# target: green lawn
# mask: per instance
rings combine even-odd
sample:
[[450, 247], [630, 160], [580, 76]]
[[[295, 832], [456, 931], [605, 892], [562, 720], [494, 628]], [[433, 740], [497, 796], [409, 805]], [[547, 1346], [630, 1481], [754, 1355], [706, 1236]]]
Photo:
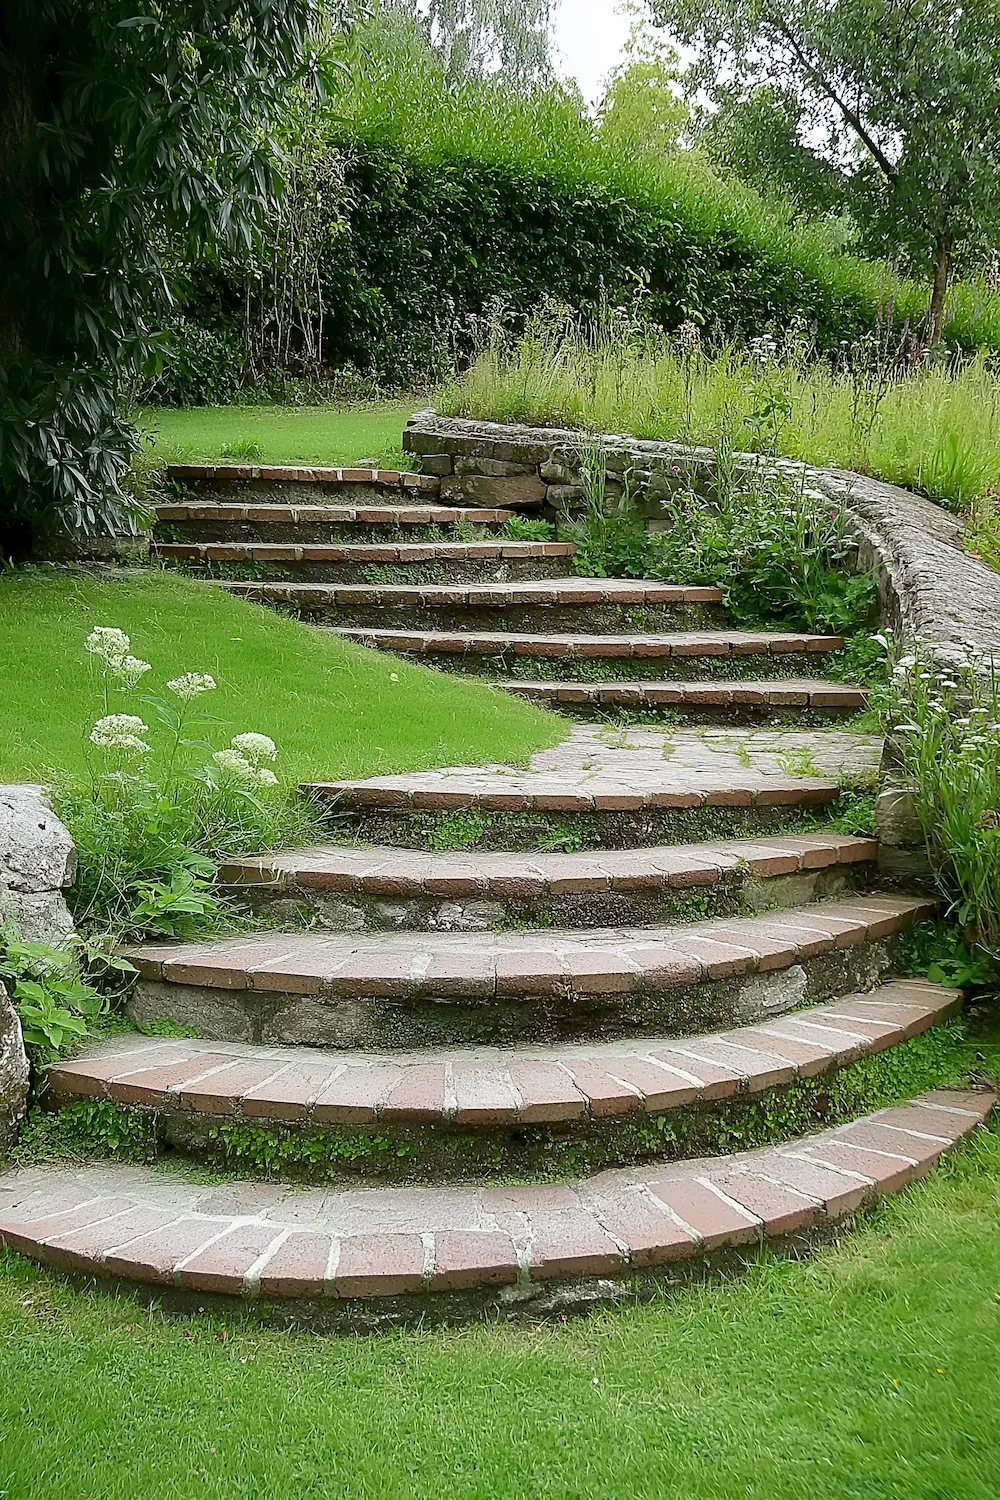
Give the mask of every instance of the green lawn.
[[543, 1327], [497, 1326], [351, 1340], [275, 1331], [198, 1316], [165, 1318], [130, 1301], [80, 1294], [13, 1257], [0, 1258], [0, 1492], [14, 1500], [189, 1500], [637, 1500], [994, 1500], [1000, 1461], [1000, 1133], [985, 1132], [928, 1182], [885, 1205], [860, 1233], [802, 1263], [762, 1258], [747, 1277], [631, 1310]]
[[[474, 680], [443, 674], [340, 641], [336, 636], [231, 597], [225, 592], [167, 572], [154, 572], [123, 580], [102, 580], [61, 570], [25, 570], [0, 574], [0, 779], [23, 780], [84, 770], [85, 734], [102, 711], [83, 642], [94, 625], [118, 626], [131, 636], [134, 653], [153, 664], [139, 692], [161, 693], [166, 680], [187, 671], [207, 672], [216, 679], [218, 690], [198, 701], [220, 721], [209, 730], [215, 744], [225, 744], [233, 733], [252, 730], [270, 735], [279, 745], [278, 769], [289, 779], [371, 775], [448, 764], [519, 759], [566, 736], [567, 722]], [[116, 703], [113, 710], [143, 713], [143, 704]]]
[[168, 462], [229, 461], [284, 463], [298, 462], [320, 465], [350, 465], [361, 460], [377, 461], [383, 467], [401, 463], [400, 440], [405, 421], [426, 400], [416, 395], [408, 401], [373, 402], [349, 408], [277, 406], [238, 406], [148, 409], [140, 413], [140, 425], [153, 437], [152, 454]]

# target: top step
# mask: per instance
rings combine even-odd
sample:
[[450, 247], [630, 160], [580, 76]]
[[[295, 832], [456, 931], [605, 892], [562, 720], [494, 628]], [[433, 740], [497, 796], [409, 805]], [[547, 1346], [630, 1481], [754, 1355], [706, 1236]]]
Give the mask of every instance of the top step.
[[222, 484], [241, 483], [289, 483], [333, 487], [362, 484], [377, 487], [386, 491], [399, 490], [435, 495], [439, 492], [440, 482], [436, 476], [368, 468], [290, 465], [236, 465], [171, 464], [166, 469], [168, 479], [186, 482]]

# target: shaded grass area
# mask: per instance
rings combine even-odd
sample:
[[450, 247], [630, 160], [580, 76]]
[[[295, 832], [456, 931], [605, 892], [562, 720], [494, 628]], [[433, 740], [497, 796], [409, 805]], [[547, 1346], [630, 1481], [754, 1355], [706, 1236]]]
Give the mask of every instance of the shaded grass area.
[[269, 406], [265, 405], [146, 409], [139, 413], [139, 425], [152, 437], [151, 457], [168, 463], [208, 461], [287, 463], [344, 466], [363, 459], [376, 460], [382, 468], [401, 465], [400, 436], [407, 419], [422, 401], [416, 396], [407, 401], [386, 401], [339, 409], [332, 406]]
[[9, 780], [61, 778], [86, 771], [86, 735], [101, 709], [83, 643], [94, 625], [118, 626], [131, 636], [134, 651], [154, 666], [142, 683], [143, 691], [161, 694], [166, 680], [188, 671], [209, 672], [219, 687], [203, 701], [218, 723], [206, 727], [214, 744], [225, 744], [234, 733], [250, 730], [270, 735], [280, 747], [277, 768], [284, 780], [372, 775], [451, 764], [521, 760], [537, 749], [557, 743], [569, 732], [566, 721], [480, 683], [443, 674], [353, 644], [172, 573], [158, 571], [118, 580], [54, 568], [0, 574], [0, 777]]
[[744, 1278], [563, 1325], [482, 1327], [355, 1340], [273, 1331], [203, 1315], [167, 1318], [128, 1300], [81, 1294], [13, 1256], [0, 1257], [0, 1482], [11, 1496], [44, 1495], [47, 1500], [186, 1500], [189, 1496], [365, 1500], [664, 1500], [811, 1500], [820, 1494], [847, 1500], [993, 1500], [999, 1452], [1000, 1369], [994, 1356], [1000, 1329], [1000, 1133], [985, 1130], [929, 1181], [881, 1207], [855, 1235], [801, 1263], [762, 1255]]

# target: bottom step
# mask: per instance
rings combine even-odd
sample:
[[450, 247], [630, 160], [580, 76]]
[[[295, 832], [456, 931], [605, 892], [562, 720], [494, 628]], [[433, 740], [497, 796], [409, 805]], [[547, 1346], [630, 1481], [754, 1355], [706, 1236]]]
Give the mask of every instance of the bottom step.
[[212, 1186], [145, 1168], [100, 1165], [27, 1167], [0, 1179], [0, 1243], [63, 1271], [197, 1294], [297, 1302], [296, 1315], [328, 1327], [376, 1327], [420, 1317], [461, 1318], [486, 1311], [539, 1313], [628, 1297], [704, 1268], [720, 1254], [745, 1253], [765, 1241], [796, 1245], [925, 1174], [941, 1156], [986, 1119], [996, 1099], [991, 1091], [936, 1090], [898, 1106], [785, 1145], [709, 1160], [613, 1170], [567, 1184], [333, 1190], [240, 1182]]

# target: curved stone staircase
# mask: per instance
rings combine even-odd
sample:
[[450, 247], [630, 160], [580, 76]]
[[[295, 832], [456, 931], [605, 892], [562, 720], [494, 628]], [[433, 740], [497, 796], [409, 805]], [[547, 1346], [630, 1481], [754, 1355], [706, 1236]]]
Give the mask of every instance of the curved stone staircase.
[[836, 830], [840, 777], [874, 769], [882, 746], [842, 721], [864, 704], [864, 691], [822, 677], [842, 642], [832, 637], [728, 630], [718, 590], [573, 576], [570, 544], [511, 539], [507, 511], [441, 506], [432, 476], [288, 469], [174, 471], [190, 493], [159, 509], [158, 556], [367, 644], [491, 678], [507, 689], [587, 719], [527, 767], [458, 768], [309, 787], [331, 819], [330, 844], [234, 862], [221, 878], [261, 914], [259, 930], [243, 937], [141, 948], [133, 1022], [175, 1035], [121, 1035], [51, 1069], [48, 1100], [58, 1109], [100, 1101], [160, 1148], [214, 1165], [214, 1177], [125, 1165], [37, 1166], [0, 1179], [0, 1239], [67, 1271], [198, 1294], [272, 1299], [322, 1324], [369, 1327], [416, 1316], [563, 1307], [634, 1294], [745, 1256], [764, 1241], [796, 1249], [927, 1170], [990, 1112], [987, 1090], [940, 1090], [846, 1121], [835, 1113], [838, 1090], [873, 1061], [954, 1015], [961, 997], [934, 984], [894, 977], [898, 940], [934, 903], [880, 879], [876, 842]]

